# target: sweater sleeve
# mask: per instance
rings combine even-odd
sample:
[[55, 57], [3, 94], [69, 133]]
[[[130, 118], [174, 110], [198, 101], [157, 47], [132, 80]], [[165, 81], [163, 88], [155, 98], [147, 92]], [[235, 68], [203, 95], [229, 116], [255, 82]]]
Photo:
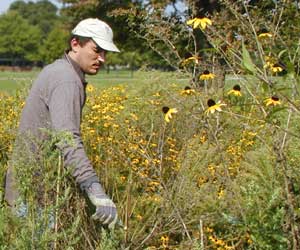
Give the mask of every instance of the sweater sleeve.
[[83, 189], [87, 188], [92, 182], [99, 182], [97, 175], [91, 164], [91, 163], [86, 154], [81, 137], [80, 131], [80, 127], [82, 108], [80, 92], [81, 91], [79, 87], [73, 83], [64, 83], [58, 85], [52, 92], [49, 101], [49, 109], [52, 128], [56, 131], [62, 131], [71, 132], [73, 139], [72, 146], [67, 143], [62, 143], [60, 147], [63, 153], [65, 167], [70, 167], [72, 168], [71, 172], [76, 181], [80, 186]]

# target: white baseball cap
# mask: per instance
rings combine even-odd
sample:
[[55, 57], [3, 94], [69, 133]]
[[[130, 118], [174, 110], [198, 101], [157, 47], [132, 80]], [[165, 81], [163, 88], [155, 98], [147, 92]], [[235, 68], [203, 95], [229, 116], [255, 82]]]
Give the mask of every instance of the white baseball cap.
[[79, 22], [76, 27], [72, 30], [72, 34], [93, 39], [94, 42], [103, 49], [108, 51], [119, 52], [121, 52], [119, 50], [113, 42], [113, 34], [112, 30], [109, 25], [102, 21], [96, 18], [88, 18]]

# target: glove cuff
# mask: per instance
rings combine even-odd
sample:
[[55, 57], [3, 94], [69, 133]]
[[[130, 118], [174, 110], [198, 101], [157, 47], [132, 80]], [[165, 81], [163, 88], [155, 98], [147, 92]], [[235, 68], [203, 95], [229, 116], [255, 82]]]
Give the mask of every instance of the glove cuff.
[[94, 182], [85, 190], [89, 198], [94, 205], [97, 206], [101, 205], [101, 203], [105, 200], [109, 200], [109, 198], [106, 194], [101, 185], [99, 182]]
[[91, 177], [90, 177], [79, 184], [80, 186], [80, 188], [82, 191], [86, 191], [88, 187], [89, 188], [93, 183], [99, 183], [99, 178], [97, 176], [93, 176]]

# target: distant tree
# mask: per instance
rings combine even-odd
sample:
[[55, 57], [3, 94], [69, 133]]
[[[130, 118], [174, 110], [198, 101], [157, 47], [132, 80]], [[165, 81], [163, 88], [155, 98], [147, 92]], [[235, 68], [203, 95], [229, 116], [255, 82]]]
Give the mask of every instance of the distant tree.
[[123, 65], [127, 65], [132, 71], [141, 66], [144, 58], [138, 52], [132, 51], [127, 51], [122, 54], [122, 61]]
[[[107, 73], [111, 72], [110, 71], [111, 66], [112, 67], [116, 67], [118, 65], [122, 65], [122, 57], [120, 55], [120, 53], [108, 53], [106, 56], [105, 66], [106, 68]], [[122, 56], [122, 52], [121, 54]]]
[[146, 57], [142, 57], [140, 53], [133, 51], [121, 51], [121, 53], [108, 53], [107, 56], [105, 64], [107, 72], [108, 73], [110, 72], [110, 68], [113, 67], [119, 66], [123, 66], [127, 67], [131, 70], [131, 74], [133, 74], [133, 71], [140, 67], [142, 65], [145, 58]]
[[48, 35], [46, 39], [40, 48], [40, 53], [42, 61], [47, 64], [62, 56], [62, 55], [64, 51], [67, 47], [67, 41], [69, 36], [69, 32], [64, 29], [61, 25], [56, 25]]
[[57, 13], [58, 13], [58, 8], [52, 3], [47, 0], [42, 0], [35, 2], [31, 1], [27, 2], [24, 2], [23, 0], [19, 0], [12, 3], [9, 8], [9, 11], [14, 11], [18, 12], [21, 16], [29, 22], [29, 24], [38, 26], [40, 28], [42, 32], [43, 37], [44, 39], [54, 26], [57, 21], [58, 21], [59, 17]]
[[2, 57], [25, 60], [32, 61], [38, 61], [40, 58], [38, 51], [39, 46], [41, 41], [41, 32], [39, 28], [35, 26], [29, 24], [29, 22], [25, 19], [18, 13], [14, 11], [9, 11], [9, 12], [0, 16], [0, 57]]
[[110, 0], [87, 0], [89, 1], [81, 0], [61, 0], [61, 2], [66, 4], [62, 11], [61, 10], [62, 15], [67, 16], [71, 23], [71, 27], [77, 24], [79, 20], [89, 17], [93, 17], [98, 18], [108, 23], [112, 27], [114, 34], [114, 39], [122, 51], [135, 50], [142, 46], [141, 45], [142, 41], [136, 38], [136, 36], [130, 30], [126, 22], [126, 17], [119, 15], [113, 15], [112, 13], [119, 10], [121, 11], [124, 9], [129, 9], [133, 6], [141, 6], [144, 1], [140, 0], [118, 0], [114, 1]]

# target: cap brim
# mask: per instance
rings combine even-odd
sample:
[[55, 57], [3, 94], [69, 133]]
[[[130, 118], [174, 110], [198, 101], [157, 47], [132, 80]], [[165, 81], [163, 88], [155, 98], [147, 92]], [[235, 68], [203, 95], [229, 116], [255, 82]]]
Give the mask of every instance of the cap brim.
[[99, 46], [103, 49], [107, 51], [117, 52], [121, 52], [120, 51], [116, 46], [114, 43], [105, 41], [105, 40], [95, 38], [91, 38], [96, 42], [96, 44]]

